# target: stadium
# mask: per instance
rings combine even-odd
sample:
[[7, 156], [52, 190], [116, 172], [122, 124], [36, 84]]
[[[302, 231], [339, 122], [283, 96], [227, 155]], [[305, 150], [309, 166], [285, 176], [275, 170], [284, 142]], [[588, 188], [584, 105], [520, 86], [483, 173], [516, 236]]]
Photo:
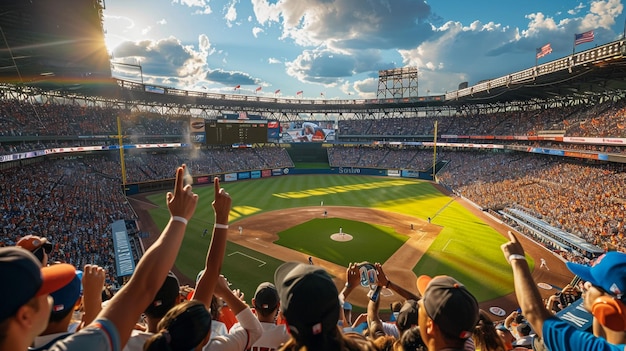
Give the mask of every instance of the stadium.
[[[190, 91], [112, 78], [101, 25], [101, 8], [85, 5], [80, 32], [35, 28], [41, 16], [54, 12], [59, 21], [76, 21], [53, 8], [10, 1], [0, 21], [6, 39], [0, 49], [0, 168], [2, 172], [2, 246], [14, 245], [20, 237], [31, 234], [48, 238], [55, 245], [51, 260], [71, 263], [78, 267], [94, 262], [108, 270], [107, 284], [115, 291], [127, 280], [144, 251], [156, 240], [169, 218], [164, 195], [173, 188], [175, 166], [187, 164], [201, 202], [188, 228], [175, 268], [182, 281], [191, 285], [203, 265], [213, 223], [211, 182], [216, 176], [233, 197], [228, 244], [222, 272], [249, 297], [261, 281], [272, 281], [275, 269], [285, 261], [307, 262], [308, 257], [332, 274], [338, 287], [344, 286], [346, 268], [350, 262], [381, 262], [392, 281], [414, 292], [416, 276], [446, 274], [457, 277], [477, 296], [481, 306], [500, 320], [517, 308], [511, 271], [500, 250], [509, 230], [520, 233], [543, 297], [547, 299], [573, 280], [564, 262], [588, 262], [606, 251], [624, 251], [626, 198], [622, 189], [626, 181], [626, 43], [623, 38], [584, 51], [437, 96], [406, 95], [417, 73], [409, 67], [379, 71], [379, 98], [342, 100], [271, 98]], [[349, 299], [357, 308], [367, 306], [367, 287]], [[25, 44], [54, 40], [69, 46], [54, 49]], [[399, 299], [392, 291], [382, 291], [383, 307]], [[92, 52], [90, 57], [71, 57], [72, 52]], [[351, 240], [331, 240], [335, 234], [350, 235]], [[406, 86], [388, 85], [399, 78]], [[81, 2], [65, 0], [74, 7]]]

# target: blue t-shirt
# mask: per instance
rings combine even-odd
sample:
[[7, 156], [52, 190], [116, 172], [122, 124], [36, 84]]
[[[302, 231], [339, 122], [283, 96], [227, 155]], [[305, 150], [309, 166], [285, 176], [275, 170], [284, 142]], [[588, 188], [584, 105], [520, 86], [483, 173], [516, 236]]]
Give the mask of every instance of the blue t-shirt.
[[81, 351], [85, 350], [96, 351], [117, 351], [121, 350], [119, 335], [115, 326], [108, 319], [97, 319], [85, 328], [53, 344], [48, 351]]
[[580, 330], [571, 324], [555, 317], [552, 317], [544, 321], [543, 328], [543, 341], [547, 349], [555, 351], [559, 350], [578, 351], [576, 350], [585, 351], [589, 350], [600, 351], [626, 351], [626, 345], [622, 344], [616, 345], [608, 342], [602, 338], [596, 337], [591, 333]]

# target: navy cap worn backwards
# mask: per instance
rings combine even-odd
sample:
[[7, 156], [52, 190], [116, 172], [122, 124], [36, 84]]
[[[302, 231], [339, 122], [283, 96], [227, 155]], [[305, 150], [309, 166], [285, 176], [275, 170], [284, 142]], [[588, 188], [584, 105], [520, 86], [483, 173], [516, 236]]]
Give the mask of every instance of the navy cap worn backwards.
[[53, 298], [54, 302], [52, 308], [52, 313], [56, 313], [61, 314], [68, 313], [69, 310], [73, 310], [73, 308], [80, 297], [81, 293], [81, 285], [82, 287], [81, 279], [78, 274], [75, 274], [74, 278], [68, 283], [64, 286], [50, 294]]
[[254, 296], [255, 302], [254, 307], [259, 310], [272, 311], [277, 307], [279, 300], [278, 292], [276, 288], [273, 283], [268, 282], [264, 282], [258, 286]]
[[0, 249], [0, 280], [2, 283], [0, 290], [0, 323], [4, 321], [15, 314], [19, 308], [36, 296], [48, 295], [68, 284], [76, 275], [76, 270], [72, 265], [66, 264], [58, 264], [51, 266], [41, 268], [41, 264], [37, 258], [29, 251], [20, 247], [4, 247]]
[[417, 283], [418, 290], [422, 294], [424, 308], [427, 314], [444, 333], [450, 336], [465, 339], [469, 338], [479, 320], [479, 307], [475, 298], [465, 287], [465, 286], [453, 278], [448, 276], [437, 276], [433, 278], [423, 275], [418, 278]]
[[626, 290], [626, 254], [619, 252], [612, 251], [604, 254], [597, 258], [591, 266], [567, 262], [567, 267], [570, 271], [578, 276], [584, 281], [588, 281], [593, 285], [600, 287], [607, 292], [624, 301]]
[[292, 335], [301, 340], [307, 340], [318, 335], [329, 333], [332, 329], [336, 330], [339, 317], [340, 308], [337, 289], [329, 274], [323, 269], [319, 267], [295, 262], [287, 262], [278, 267], [274, 275], [274, 279], [281, 303], [281, 310], [287, 321], [288, 326]]

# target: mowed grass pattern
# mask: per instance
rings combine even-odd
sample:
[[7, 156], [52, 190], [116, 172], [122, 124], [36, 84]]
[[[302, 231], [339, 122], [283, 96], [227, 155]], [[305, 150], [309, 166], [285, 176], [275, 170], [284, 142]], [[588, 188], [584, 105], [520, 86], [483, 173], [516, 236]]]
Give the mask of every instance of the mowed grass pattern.
[[[280, 239], [274, 243], [347, 267], [349, 263], [365, 261], [374, 262], [384, 262], [397, 250], [404, 244], [408, 237], [397, 233], [389, 227], [337, 218], [321, 219], [311, 220], [278, 233]], [[331, 235], [338, 233], [340, 227], [344, 234], [352, 235], [353, 240], [344, 242], [332, 240]]]
[[[275, 177], [221, 184], [233, 197], [233, 208], [230, 219], [231, 225], [236, 225], [237, 220], [267, 211], [308, 206], [320, 206], [321, 202], [326, 206], [350, 206], [367, 207], [410, 215], [421, 219], [432, 218], [432, 223], [443, 227], [441, 232], [415, 267], [405, 267], [413, 270], [417, 275], [424, 274], [432, 275], [447, 274], [456, 277], [472, 291], [480, 302], [492, 299], [514, 291], [511, 270], [500, 250], [500, 245], [505, 242], [505, 238], [450, 198], [442, 194], [428, 182], [413, 179], [349, 175], [299, 175]], [[213, 186], [197, 186], [193, 189], [201, 197], [194, 217], [190, 222], [176, 264], [177, 268], [189, 277], [194, 277], [203, 266], [212, 230], [213, 212], [211, 205], [213, 194]], [[270, 257], [229, 242], [222, 272], [250, 298], [260, 282], [273, 280], [273, 272], [283, 261]], [[164, 228], [170, 215], [165, 205], [165, 194], [150, 195], [149, 199], [160, 207], [152, 210], [151, 214], [159, 228]], [[345, 257], [359, 257], [359, 251], [348, 250]], [[242, 253], [266, 263], [260, 267], [252, 262], [259, 262], [237, 253]], [[316, 241], [315, 237], [303, 235], [297, 239], [304, 241]], [[354, 261], [373, 260], [366, 256]], [[202, 237], [203, 229], [208, 229], [208, 234]], [[343, 262], [353, 261], [347, 258]], [[379, 245], [377, 240], [373, 245]]]

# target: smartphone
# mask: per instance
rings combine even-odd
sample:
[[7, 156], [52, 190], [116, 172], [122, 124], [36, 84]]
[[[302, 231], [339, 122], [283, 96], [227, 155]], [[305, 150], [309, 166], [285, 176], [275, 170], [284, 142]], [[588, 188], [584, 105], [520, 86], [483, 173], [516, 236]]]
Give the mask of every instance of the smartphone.
[[376, 269], [371, 263], [367, 262], [363, 262], [358, 265], [359, 269], [360, 277], [360, 282], [361, 286], [366, 287], [370, 287], [373, 291], [373, 286], [375, 286], [377, 281]]
[[368, 294], [369, 298], [374, 302], [376, 302], [378, 299], [380, 295], [381, 288], [382, 288], [381, 286], [377, 286], [375, 290], [370, 290], [370, 292]]

